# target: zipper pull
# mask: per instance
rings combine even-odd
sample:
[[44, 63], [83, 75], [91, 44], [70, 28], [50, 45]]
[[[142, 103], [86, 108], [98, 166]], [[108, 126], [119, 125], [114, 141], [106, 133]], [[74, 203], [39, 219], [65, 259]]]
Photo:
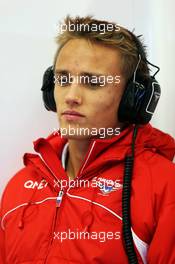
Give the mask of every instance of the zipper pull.
[[56, 199], [56, 207], [60, 207], [62, 200], [63, 195], [64, 193], [62, 189], [59, 191], [59, 193]]

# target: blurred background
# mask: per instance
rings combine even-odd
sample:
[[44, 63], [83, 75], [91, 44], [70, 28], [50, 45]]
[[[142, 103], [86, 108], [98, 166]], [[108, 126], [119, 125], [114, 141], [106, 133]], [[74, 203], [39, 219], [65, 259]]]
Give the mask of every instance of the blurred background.
[[54, 53], [56, 49], [56, 45], [54, 41], [57, 31], [59, 22], [68, 14], [81, 16], [92, 15], [98, 19], [103, 19], [115, 22], [126, 27], [130, 30], [134, 30], [137, 35], [143, 34], [144, 39], [148, 49], [148, 59], [153, 63], [160, 66], [161, 70], [157, 77], [162, 87], [162, 95], [155, 115], [152, 121], [154, 126], [170, 134], [175, 137], [175, 88], [174, 83], [175, 55], [174, 51], [175, 43], [175, 15], [174, 17], [175, 4], [174, 0], [109, 0], [105, 1], [101, 0], [66, 0], [62, 1], [56, 0], [32, 0], [28, 1], [20, 0], [0, 0], [0, 79], [1, 101], [0, 106], [1, 110], [0, 163], [0, 194], [10, 178], [23, 166], [22, 158], [24, 153], [33, 151], [33, 141], [40, 137], [45, 137], [58, 128], [58, 124], [56, 114], [46, 111], [43, 106], [41, 92], [40, 90], [41, 86], [43, 73], [48, 66], [52, 65]]

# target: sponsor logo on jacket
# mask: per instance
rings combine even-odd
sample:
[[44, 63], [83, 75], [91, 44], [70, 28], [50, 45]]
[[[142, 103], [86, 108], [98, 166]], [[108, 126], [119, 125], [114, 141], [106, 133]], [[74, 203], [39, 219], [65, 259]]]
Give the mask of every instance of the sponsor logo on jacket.
[[110, 179], [100, 178], [102, 177], [98, 178], [94, 177], [96, 178], [92, 179], [97, 181], [97, 186], [100, 188], [98, 189], [102, 192], [99, 194], [107, 195], [112, 192], [122, 189], [123, 185], [121, 184], [119, 179], [115, 180], [115, 181]]
[[37, 188], [39, 190], [47, 187], [48, 183], [49, 182], [45, 182], [47, 181], [43, 179], [44, 180], [39, 181], [41, 182], [29, 180], [24, 183], [24, 187], [27, 189], [33, 189]]

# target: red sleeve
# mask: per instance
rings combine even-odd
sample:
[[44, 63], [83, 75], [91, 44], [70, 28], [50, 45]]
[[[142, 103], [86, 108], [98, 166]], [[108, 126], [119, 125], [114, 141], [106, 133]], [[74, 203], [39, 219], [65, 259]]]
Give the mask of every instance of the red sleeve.
[[175, 204], [170, 204], [165, 207], [162, 212], [153, 238], [149, 248], [148, 255], [148, 263], [151, 264], [156, 264], [154, 263], [161, 264], [166, 264], [164, 263], [170, 264], [174, 264], [175, 262]]
[[[5, 264], [6, 263], [5, 260], [5, 243], [4, 239], [5, 241], [4, 235], [5, 237], [4, 232], [0, 224], [0, 261], [1, 264]], [[2, 218], [1, 213], [1, 207], [0, 210], [0, 222], [1, 224], [1, 216]]]
[[159, 180], [153, 181], [153, 185], [154, 193], [153, 195], [154, 215], [156, 223], [156, 226], [153, 238], [150, 244], [148, 252], [148, 264], [174, 264], [175, 262], [175, 168], [174, 164], [170, 164], [173, 166], [167, 166], [166, 168], [161, 165], [155, 176]]

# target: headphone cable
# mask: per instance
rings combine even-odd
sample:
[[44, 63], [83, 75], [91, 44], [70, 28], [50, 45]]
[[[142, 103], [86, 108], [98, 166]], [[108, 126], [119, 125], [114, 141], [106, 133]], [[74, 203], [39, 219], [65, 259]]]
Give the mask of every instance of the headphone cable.
[[135, 142], [138, 130], [138, 125], [135, 125], [134, 127], [132, 139], [132, 151], [131, 155], [126, 156], [125, 159], [124, 177], [122, 197], [122, 208], [123, 224], [123, 228], [124, 244], [126, 253], [130, 264], [138, 264], [138, 261], [134, 246], [133, 238], [131, 230], [131, 226], [130, 207], [131, 185], [131, 181], [132, 177], [134, 160], [134, 156]]

